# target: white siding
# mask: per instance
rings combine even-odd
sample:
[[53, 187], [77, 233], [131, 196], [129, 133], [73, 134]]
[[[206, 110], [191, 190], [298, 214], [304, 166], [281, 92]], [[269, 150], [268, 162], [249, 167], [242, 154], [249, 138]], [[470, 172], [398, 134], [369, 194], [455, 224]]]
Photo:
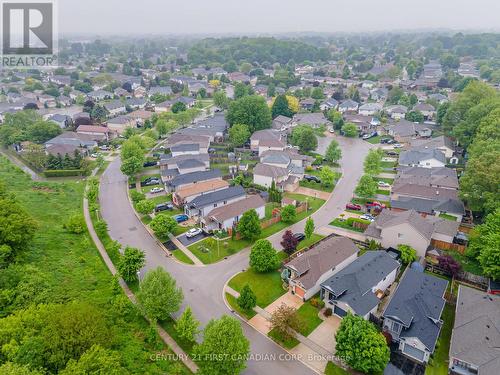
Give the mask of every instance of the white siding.
[[381, 235], [381, 243], [384, 248], [391, 247], [396, 248], [400, 244], [405, 244], [410, 246], [414, 248], [417, 252], [417, 256], [425, 256], [426, 250], [430, 243], [430, 241], [423, 237], [423, 236], [407, 223], [403, 223], [396, 226], [389, 227], [382, 230]]

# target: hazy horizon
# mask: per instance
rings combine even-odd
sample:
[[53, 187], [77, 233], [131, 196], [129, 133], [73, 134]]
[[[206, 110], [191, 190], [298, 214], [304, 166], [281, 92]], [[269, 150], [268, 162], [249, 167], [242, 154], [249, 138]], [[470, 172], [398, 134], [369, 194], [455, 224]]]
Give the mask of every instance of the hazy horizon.
[[172, 34], [195, 35], [207, 34], [218, 35], [305, 33], [322, 33], [385, 32], [389, 31], [406, 32], [431, 31], [500, 31], [500, 1], [492, 0], [478, 0], [471, 5], [470, 1], [462, 0], [422, 0], [412, 3], [399, 0], [359, 0], [355, 3], [337, 2], [333, 0], [310, 0], [306, 2], [297, 0], [255, 0], [243, 4], [236, 0], [197, 0], [181, 5], [171, 0], [143, 0], [139, 2], [112, 0], [88, 0], [84, 1], [70, 0], [58, 0], [59, 32], [63, 35], [79, 34], [84, 35], [151, 35]]

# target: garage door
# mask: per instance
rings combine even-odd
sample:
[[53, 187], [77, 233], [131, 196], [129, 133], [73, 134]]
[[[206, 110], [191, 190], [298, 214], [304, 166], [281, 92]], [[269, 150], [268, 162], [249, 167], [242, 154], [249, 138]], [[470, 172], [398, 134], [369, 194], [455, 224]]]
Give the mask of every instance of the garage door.
[[347, 314], [347, 312], [336, 305], [334, 307], [334, 313], [339, 316], [342, 317], [346, 316]]
[[295, 294], [301, 298], [304, 298], [305, 295], [305, 291], [301, 288], [297, 286], [295, 286]]

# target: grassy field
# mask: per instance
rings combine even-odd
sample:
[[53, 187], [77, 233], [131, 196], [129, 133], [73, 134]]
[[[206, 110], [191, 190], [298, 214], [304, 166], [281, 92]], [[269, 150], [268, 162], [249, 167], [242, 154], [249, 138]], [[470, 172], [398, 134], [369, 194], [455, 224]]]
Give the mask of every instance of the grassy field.
[[[217, 242], [212, 243], [212, 241], [207, 238], [188, 247], [188, 249], [201, 261], [205, 264], [210, 264], [219, 261], [225, 257], [236, 253], [246, 247], [250, 245], [250, 242], [245, 240], [233, 240], [230, 238], [223, 240], [219, 240], [219, 246], [217, 246]], [[208, 251], [204, 250], [207, 249]]]
[[429, 364], [426, 368], [425, 375], [444, 375], [448, 374], [448, 359], [451, 336], [455, 315], [455, 307], [446, 303], [443, 311], [442, 320], [444, 321], [436, 347], [435, 351], [432, 357], [432, 364]]
[[300, 241], [297, 247], [297, 250], [300, 250], [309, 247], [315, 243], [321, 240], [324, 236], [317, 234], [313, 233], [310, 238], [305, 238], [304, 240]]
[[285, 340], [284, 339], [278, 332], [273, 329], [267, 335], [280, 345], [287, 349], [291, 349], [298, 345], [299, 343], [298, 339], [294, 338], [289, 339]]
[[364, 230], [360, 228], [356, 228], [348, 224], [349, 223], [345, 220], [343, 221], [338, 218], [337, 218], [328, 224], [330, 225], [353, 231], [361, 233], [365, 232], [364, 231]]
[[377, 194], [384, 195], [385, 195], [389, 196], [390, 194], [390, 190], [381, 189], [377, 189]]
[[282, 282], [280, 273], [276, 271], [265, 273], [257, 273], [251, 268], [238, 274], [229, 281], [228, 285], [236, 291], [240, 292], [245, 284], [249, 284], [257, 298], [257, 305], [263, 308], [267, 306], [287, 291], [282, 286], [283, 282]]
[[181, 262], [188, 264], [194, 264], [194, 263], [182, 250], [178, 249], [172, 251], [173, 256], [178, 260]]
[[[120, 356], [122, 365], [131, 373], [142, 373], [159, 374], [173, 372], [174, 363], [170, 360], [151, 362], [148, 358], [159, 350], [169, 350], [160, 342], [148, 340], [149, 324], [137, 313], [127, 313], [127, 311], [135, 311], [121, 291], [115, 291], [112, 277], [99, 255], [88, 234], [72, 234], [62, 227], [71, 215], [82, 214], [82, 203], [84, 188], [84, 181], [67, 181], [59, 183], [32, 182], [27, 176], [4, 158], [0, 158], [0, 179], [34, 218], [38, 224], [38, 229], [28, 249], [18, 256], [15, 267], [25, 270], [17, 276], [19, 286], [36, 285], [36, 290], [18, 299], [15, 305], [5, 301], [3, 305], [4, 315], [23, 310], [32, 304], [50, 303], [63, 304], [73, 301], [84, 302], [102, 310], [106, 316], [106, 324], [111, 330], [113, 336], [108, 338], [112, 344], [112, 348]], [[3, 291], [16, 299], [17, 286], [9, 286], [2, 284]], [[3, 280], [7, 275], [7, 271], [13, 277], [14, 268], [8, 267], [1, 270]], [[110, 254], [115, 260], [118, 254], [116, 249], [114, 255]], [[190, 373], [185, 368], [182, 373]], [[10, 284], [15, 281], [10, 277]]]
[[332, 362], [328, 362], [326, 367], [325, 370], [325, 375], [347, 375], [350, 373], [345, 370], [339, 367]]
[[312, 181], [301, 180], [300, 182], [299, 180], [299, 186], [317, 190], [327, 192], [332, 192], [334, 188], [334, 185], [330, 186], [324, 186], [323, 184]]
[[297, 310], [297, 314], [301, 320], [301, 326], [299, 331], [302, 335], [307, 336], [313, 332], [322, 322], [318, 315], [319, 311], [318, 308], [314, 307], [308, 300]]

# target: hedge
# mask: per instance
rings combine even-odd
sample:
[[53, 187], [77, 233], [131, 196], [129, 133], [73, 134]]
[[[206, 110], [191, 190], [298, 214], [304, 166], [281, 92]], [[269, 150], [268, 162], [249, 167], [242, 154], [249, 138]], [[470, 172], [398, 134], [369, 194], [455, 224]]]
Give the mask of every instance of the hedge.
[[79, 176], [84, 175], [85, 171], [82, 169], [75, 169], [73, 170], [48, 170], [44, 171], [45, 178], [46, 177], [62, 177], [75, 176]]

